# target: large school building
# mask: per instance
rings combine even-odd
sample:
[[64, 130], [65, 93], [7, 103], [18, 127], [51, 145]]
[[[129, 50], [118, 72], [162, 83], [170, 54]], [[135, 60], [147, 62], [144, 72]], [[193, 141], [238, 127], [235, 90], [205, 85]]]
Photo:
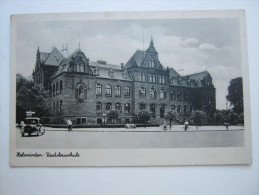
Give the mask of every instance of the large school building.
[[110, 64], [105, 61], [91, 62], [88, 57], [80, 48], [66, 58], [61, 53], [55, 46], [50, 53], [41, 52], [38, 47], [35, 68], [33, 71], [33, 78], [36, 83], [40, 85], [43, 90], [49, 93], [49, 108], [51, 111], [51, 115], [44, 118], [45, 122], [54, 123], [65, 123], [66, 119], [71, 119], [73, 124], [84, 125], [101, 125], [111, 123], [107, 116], [109, 110], [118, 110], [119, 116], [115, 123], [122, 124], [134, 122], [139, 111], [145, 109], [150, 110], [152, 116], [149, 122], [153, 124], [160, 124], [164, 123], [166, 113], [171, 110], [175, 110], [179, 115], [179, 121], [183, 121], [188, 118], [194, 110], [203, 110], [208, 116], [213, 114], [215, 110], [215, 89], [213, 84], [211, 75], [206, 71], [189, 75], [182, 76], [172, 68], [164, 67], [160, 62], [152, 38], [148, 49], [144, 51], [137, 50], [125, 64], [116, 65]]

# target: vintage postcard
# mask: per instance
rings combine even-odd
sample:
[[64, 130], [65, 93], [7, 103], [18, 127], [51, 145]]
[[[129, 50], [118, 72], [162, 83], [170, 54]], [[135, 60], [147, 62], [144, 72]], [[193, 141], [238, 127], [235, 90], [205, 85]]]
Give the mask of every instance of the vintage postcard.
[[245, 10], [231, 10], [227, 11], [177, 11], [78, 13], [11, 15], [11, 25], [10, 118], [10, 166], [155, 166], [188, 165], [247, 164], [252, 163], [249, 82], [245, 14]]

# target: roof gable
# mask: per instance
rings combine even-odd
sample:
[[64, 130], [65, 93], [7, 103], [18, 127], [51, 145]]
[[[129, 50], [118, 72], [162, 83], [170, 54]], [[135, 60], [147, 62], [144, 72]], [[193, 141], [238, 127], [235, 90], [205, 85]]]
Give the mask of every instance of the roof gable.
[[53, 47], [52, 51], [49, 54], [44, 63], [46, 65], [58, 66], [64, 58], [64, 57], [59, 51], [56, 47]]

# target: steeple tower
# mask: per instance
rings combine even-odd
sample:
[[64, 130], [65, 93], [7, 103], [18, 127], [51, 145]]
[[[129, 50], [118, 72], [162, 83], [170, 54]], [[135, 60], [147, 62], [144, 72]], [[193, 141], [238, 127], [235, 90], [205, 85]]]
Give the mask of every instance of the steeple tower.
[[149, 53], [157, 54], [157, 52], [154, 47], [154, 44], [152, 36], [151, 38], [150, 45], [148, 49], [145, 51]]
[[39, 45], [38, 47], [36, 57], [36, 65], [35, 69], [38, 69], [40, 65], [40, 54]]

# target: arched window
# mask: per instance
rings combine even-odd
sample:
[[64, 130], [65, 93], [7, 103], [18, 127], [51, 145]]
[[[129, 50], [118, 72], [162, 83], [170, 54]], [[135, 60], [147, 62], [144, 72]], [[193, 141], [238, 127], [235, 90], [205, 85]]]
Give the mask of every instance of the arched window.
[[176, 106], [175, 105], [171, 105], [171, 110], [175, 110], [176, 108]]
[[145, 90], [144, 86], [142, 86], [139, 91], [139, 94], [140, 98], [145, 98], [146, 96], [146, 88]]
[[116, 87], [115, 85], [115, 96], [121, 96], [121, 88], [118, 84]]
[[102, 85], [98, 83], [96, 85], [96, 95], [102, 95]]
[[173, 89], [170, 94], [170, 98], [171, 100], [175, 100], [176, 98], [175, 91]]
[[121, 113], [122, 109], [121, 107], [121, 103], [117, 102], [115, 105], [115, 109], [119, 112]]
[[61, 79], [60, 81], [60, 94], [64, 93], [63, 92], [63, 83]]
[[60, 112], [62, 112], [63, 108], [63, 102], [64, 101], [60, 100]]
[[130, 97], [130, 87], [126, 86], [125, 88], [124, 86], [124, 97]]
[[156, 118], [156, 105], [154, 104], [150, 104], [150, 109], [151, 117]]
[[112, 96], [112, 86], [107, 84], [105, 87], [105, 95], [108, 96]]
[[184, 105], [184, 114], [187, 114], [188, 113], [188, 109], [187, 105]]
[[154, 87], [153, 86], [150, 90], [150, 99], [155, 99], [156, 97], [156, 91]]
[[160, 105], [160, 118], [164, 118], [165, 114], [165, 105]]
[[107, 102], [106, 105], [106, 109], [107, 111], [112, 109], [112, 103], [111, 102]]
[[124, 109], [125, 113], [130, 113], [130, 104], [129, 103], [125, 103], [124, 105]]
[[102, 102], [98, 101], [96, 104], [96, 111], [98, 112], [102, 112]]
[[177, 110], [178, 113], [182, 113], [182, 109], [181, 105], [178, 105]]
[[146, 109], [146, 104], [144, 103], [140, 103], [139, 108], [139, 110], [143, 110]]
[[166, 93], [164, 88], [163, 87], [160, 91], [160, 99], [165, 99], [166, 97]]

